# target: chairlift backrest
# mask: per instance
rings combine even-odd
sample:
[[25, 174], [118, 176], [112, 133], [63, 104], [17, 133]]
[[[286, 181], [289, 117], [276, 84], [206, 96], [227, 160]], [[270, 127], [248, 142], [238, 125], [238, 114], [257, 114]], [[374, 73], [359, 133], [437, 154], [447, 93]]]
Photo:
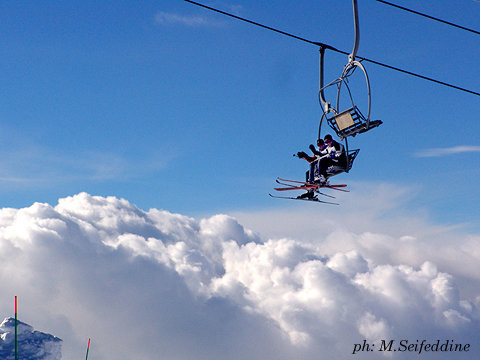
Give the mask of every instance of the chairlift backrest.
[[353, 165], [353, 163], [360, 150], [361, 149], [354, 149], [356, 150], [352, 150], [348, 151], [347, 158], [347, 166], [345, 170], [345, 172], [349, 172]]
[[349, 109], [335, 116], [334, 119], [336, 123], [337, 127], [339, 131], [342, 131], [355, 125], [352, 114], [350, 113], [351, 109]]
[[356, 134], [365, 132], [369, 130], [382, 124], [382, 120], [368, 121], [365, 118], [356, 106], [354, 106], [349, 109], [339, 113], [332, 117], [327, 119], [330, 126], [336, 133], [339, 138], [343, 139], [349, 136], [356, 136]]

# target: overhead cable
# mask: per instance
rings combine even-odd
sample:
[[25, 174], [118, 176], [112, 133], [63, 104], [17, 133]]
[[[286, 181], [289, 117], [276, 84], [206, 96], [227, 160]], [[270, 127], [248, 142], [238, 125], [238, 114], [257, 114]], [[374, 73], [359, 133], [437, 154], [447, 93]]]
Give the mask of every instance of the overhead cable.
[[297, 39], [314, 45], [321, 46], [334, 50], [334, 48], [328, 45], [306, 39], [289, 33], [267, 26], [232, 14], [207, 6], [206, 5], [189, 0], [184, 0], [190, 3], [224, 15], [229, 16], [234, 18], [266, 29]]
[[[327, 44], [310, 40], [264, 25], [238, 16], [213, 8], [191, 0], [184, 0], [187, 2], [230, 17], [264, 28], [298, 40], [305, 42], [331, 50], [345, 55], [349, 55], [349, 53], [345, 51], [340, 50]], [[454, 85], [419, 74], [383, 63], [378, 61], [359, 56], [355, 56], [360, 59], [383, 67], [426, 80], [445, 86], [452, 88], [475, 95], [480, 96], [479, 92], [474, 91]]]
[[423, 13], [401, 6], [382, 0], [374, 0], [381, 3], [407, 11], [436, 21], [467, 31], [480, 35], [480, 31], [475, 30], [462, 26], [443, 20]]

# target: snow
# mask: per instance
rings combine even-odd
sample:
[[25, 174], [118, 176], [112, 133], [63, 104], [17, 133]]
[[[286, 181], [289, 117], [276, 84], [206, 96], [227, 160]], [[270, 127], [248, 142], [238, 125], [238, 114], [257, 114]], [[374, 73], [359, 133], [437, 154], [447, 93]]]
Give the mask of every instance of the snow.
[[[62, 340], [52, 335], [34, 330], [32, 326], [17, 320], [17, 342], [18, 360], [60, 360], [62, 356], [61, 346]], [[11, 317], [4, 319], [0, 326], [0, 359], [5, 360], [11, 360], [15, 359], [15, 319]]]

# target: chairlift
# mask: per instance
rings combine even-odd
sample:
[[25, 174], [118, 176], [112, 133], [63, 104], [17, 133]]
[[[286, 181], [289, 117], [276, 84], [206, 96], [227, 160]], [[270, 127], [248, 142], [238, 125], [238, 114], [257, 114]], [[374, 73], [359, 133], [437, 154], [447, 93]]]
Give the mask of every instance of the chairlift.
[[[356, 149], [350, 150], [348, 146], [348, 138], [370, 130], [382, 124], [381, 120], [370, 121], [371, 109], [371, 95], [369, 78], [365, 68], [362, 63], [355, 59], [359, 43], [359, 32], [357, 0], [353, 0], [355, 34], [354, 48], [348, 58], [348, 63], [344, 68], [341, 76], [328, 84], [324, 86], [324, 57], [327, 46], [320, 43], [320, 63], [319, 68], [320, 72], [319, 101], [322, 106], [323, 114], [320, 120], [318, 131], [318, 139], [322, 139], [322, 127], [324, 120], [333, 129], [343, 145], [346, 157], [346, 164], [338, 165], [331, 165], [325, 170], [327, 179], [344, 172], [349, 173], [360, 150]], [[342, 188], [347, 185], [332, 185], [323, 177], [319, 175], [319, 171], [322, 158], [329, 155], [325, 155], [312, 161], [306, 175], [305, 181], [289, 180], [277, 178], [277, 182], [285, 187], [274, 189], [278, 191], [299, 190], [307, 190], [307, 192], [297, 197], [274, 196], [270, 194], [270, 196], [291, 199], [313, 201], [326, 203], [318, 199], [315, 193], [328, 196], [319, 190], [326, 188], [342, 191], [349, 191]], [[368, 105], [365, 116], [356, 104], [348, 83], [349, 78], [358, 68], [363, 72], [366, 83]], [[325, 99], [325, 89], [332, 86], [337, 86], [337, 95], [334, 103], [335, 107]], [[341, 108], [340, 101], [342, 88], [347, 89], [351, 104], [345, 108]], [[337, 203], [326, 202], [332, 204]]]
[[[329, 126], [334, 130], [338, 137], [342, 140], [347, 137], [351, 136], [353, 137], [360, 133], [363, 133], [382, 124], [381, 120], [370, 120], [371, 108], [371, 95], [369, 79], [365, 68], [361, 62], [354, 60], [347, 64], [340, 78], [337, 79], [325, 86], [320, 85], [319, 98], [322, 104], [325, 117]], [[354, 72], [357, 68], [361, 69], [365, 77], [367, 93], [368, 106], [366, 116], [360, 111], [354, 100], [352, 93], [348, 84], [348, 79]], [[337, 85], [337, 96], [335, 104], [335, 108], [324, 99], [324, 90], [332, 85]], [[340, 102], [342, 86], [347, 89], [350, 100], [350, 106], [345, 110], [341, 110]], [[325, 56], [321, 50], [321, 57]]]
[[[370, 120], [371, 110], [371, 91], [369, 79], [366, 69], [360, 61], [355, 60], [359, 44], [359, 32], [358, 9], [357, 0], [352, 0], [353, 4], [355, 35], [354, 46], [352, 51], [348, 57], [348, 63], [346, 64], [340, 77], [324, 86], [324, 65], [325, 47], [320, 45], [320, 80], [319, 101], [322, 106], [323, 114], [320, 121], [318, 134], [318, 138], [321, 138], [323, 121], [325, 120], [341, 141], [344, 141], [344, 145], [347, 156], [347, 165], [344, 171], [349, 172], [360, 149], [348, 150], [348, 137], [354, 137], [358, 134], [363, 133], [381, 125], [382, 120]], [[349, 78], [357, 69], [361, 70], [365, 78], [367, 94], [367, 104], [366, 116], [362, 113], [356, 104], [348, 83]], [[325, 99], [325, 89], [332, 86], [337, 86], [337, 93], [335, 103], [335, 107]], [[342, 88], [347, 89], [351, 104], [347, 107], [342, 109], [340, 103]]]

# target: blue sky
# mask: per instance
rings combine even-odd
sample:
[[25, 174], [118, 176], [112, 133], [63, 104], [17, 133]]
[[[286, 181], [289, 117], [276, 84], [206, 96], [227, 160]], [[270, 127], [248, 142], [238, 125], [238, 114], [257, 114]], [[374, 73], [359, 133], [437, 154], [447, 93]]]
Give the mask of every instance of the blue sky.
[[[54, 204], [58, 198], [85, 191], [91, 194], [124, 198], [144, 209], [153, 207], [195, 216], [212, 213], [280, 208], [297, 209], [297, 205], [268, 198], [276, 177], [303, 178], [306, 164], [291, 156], [315, 141], [321, 111], [318, 101], [318, 48], [202, 9], [186, 2], [169, 0], [136, 2], [76, 1], [5, 1], [0, 6], [2, 94], [0, 100], [0, 197], [3, 207], [25, 207], [36, 201]], [[372, 118], [384, 120], [381, 127], [350, 141], [350, 147], [362, 149], [351, 173], [337, 177], [356, 191], [386, 183], [411, 189], [412, 197], [404, 208], [421, 208], [437, 220], [449, 224], [463, 223], [478, 230], [480, 144], [478, 114], [480, 98], [366, 63], [372, 87]], [[372, 0], [360, 0], [359, 9], [361, 36], [358, 55], [479, 91], [479, 36], [410, 14]], [[353, 45], [353, 23], [351, 1], [327, 1], [210, 1], [206, 4], [349, 52]], [[478, 28], [480, 2], [472, 0], [425, 2], [403, 1], [398, 4], [472, 28]], [[326, 79], [338, 78], [347, 59], [345, 55], [326, 52]], [[365, 97], [361, 87], [355, 97]], [[304, 204], [317, 212], [324, 209]]]

